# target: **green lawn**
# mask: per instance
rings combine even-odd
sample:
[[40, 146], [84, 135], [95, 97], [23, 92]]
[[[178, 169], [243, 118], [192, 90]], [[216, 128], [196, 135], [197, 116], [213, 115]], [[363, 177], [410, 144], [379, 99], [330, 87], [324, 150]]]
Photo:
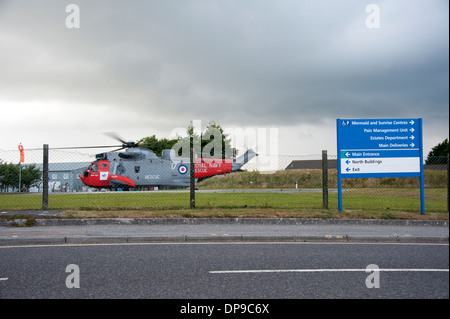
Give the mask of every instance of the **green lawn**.
[[[182, 209], [189, 208], [189, 193], [171, 192], [155, 192], [147, 193], [132, 192], [114, 193], [85, 193], [49, 194], [49, 209], [76, 210], [100, 210], [137, 209], [150, 209], [154, 210], [163, 209]], [[300, 209], [322, 209], [322, 192], [279, 193], [196, 193], [196, 208], [269, 208], [295, 210]], [[348, 189], [343, 192], [343, 210], [384, 211], [394, 210], [407, 211], [420, 211], [420, 198], [418, 189], [404, 188], [389, 189], [383, 188], [366, 188], [362, 189]], [[42, 208], [42, 194], [0, 194], [0, 210], [34, 210]], [[447, 212], [447, 189], [425, 189], [425, 201], [426, 211], [435, 212]], [[329, 192], [329, 210], [336, 210], [338, 205], [337, 192]]]

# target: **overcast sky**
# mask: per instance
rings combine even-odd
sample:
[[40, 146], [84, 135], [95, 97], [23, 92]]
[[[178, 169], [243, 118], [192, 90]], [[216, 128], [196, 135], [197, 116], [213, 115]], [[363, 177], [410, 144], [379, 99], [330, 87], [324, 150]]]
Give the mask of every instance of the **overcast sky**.
[[[74, 0], [70, 1], [40, 0], [0, 0], [0, 150], [14, 150], [21, 141], [25, 148], [87, 145], [117, 144], [103, 133], [113, 131], [128, 140], [136, 140], [146, 136], [169, 137], [175, 128], [185, 127], [193, 120], [201, 120], [205, 126], [212, 119], [225, 128], [278, 128], [279, 154], [319, 155], [323, 148], [336, 155], [336, 118], [423, 118], [425, 157], [431, 148], [449, 136], [449, 4], [448, 0], [209, 0], [158, 0], [150, 1]], [[80, 28], [68, 28], [66, 6], [73, 3], [79, 7]], [[366, 21], [373, 12], [366, 12], [367, 6], [373, 3], [379, 7], [379, 28], [368, 28]]]

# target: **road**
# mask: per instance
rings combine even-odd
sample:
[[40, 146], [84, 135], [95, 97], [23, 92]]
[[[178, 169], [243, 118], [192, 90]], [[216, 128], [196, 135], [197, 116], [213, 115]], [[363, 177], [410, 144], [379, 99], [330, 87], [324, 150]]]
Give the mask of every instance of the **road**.
[[[45, 246], [0, 246], [0, 298], [154, 298], [171, 299], [176, 298], [190, 300], [195, 304], [195, 299], [254, 299], [263, 303], [265, 299], [310, 298], [449, 298], [449, 244], [351, 243], [257, 243], [223, 243], [173, 243], [65, 245]], [[376, 265], [380, 269], [365, 271], [368, 265]]]

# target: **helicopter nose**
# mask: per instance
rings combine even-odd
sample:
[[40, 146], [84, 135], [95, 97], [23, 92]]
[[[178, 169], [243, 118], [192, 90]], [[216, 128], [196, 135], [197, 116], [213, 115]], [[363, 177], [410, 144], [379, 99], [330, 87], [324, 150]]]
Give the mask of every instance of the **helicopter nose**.
[[86, 179], [89, 175], [89, 173], [85, 170], [86, 171], [82, 171], [82, 173], [78, 175], [80, 179], [84, 182], [86, 181]]

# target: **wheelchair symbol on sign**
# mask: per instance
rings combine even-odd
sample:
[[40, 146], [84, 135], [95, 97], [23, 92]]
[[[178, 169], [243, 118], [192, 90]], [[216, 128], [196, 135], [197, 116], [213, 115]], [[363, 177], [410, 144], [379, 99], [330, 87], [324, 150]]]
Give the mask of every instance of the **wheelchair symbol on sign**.
[[346, 120], [348, 121], [342, 121], [342, 126], [346, 126], [350, 124], [350, 121]]

